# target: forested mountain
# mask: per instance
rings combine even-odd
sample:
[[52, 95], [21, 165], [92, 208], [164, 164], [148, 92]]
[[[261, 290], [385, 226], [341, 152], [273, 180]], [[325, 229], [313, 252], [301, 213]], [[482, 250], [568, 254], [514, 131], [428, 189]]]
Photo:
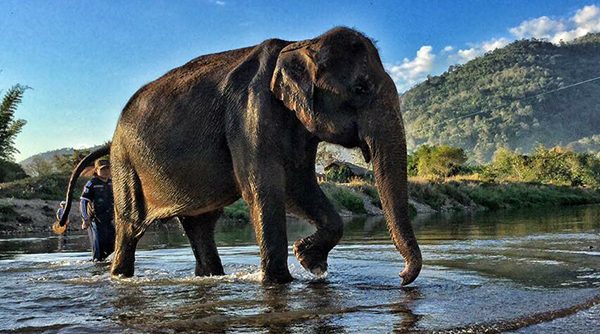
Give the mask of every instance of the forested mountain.
[[464, 148], [470, 162], [487, 162], [499, 146], [528, 153], [540, 143], [548, 147], [559, 145], [581, 151], [600, 152], [600, 79], [571, 87], [571, 85], [600, 76], [600, 34], [589, 34], [571, 42], [558, 45], [538, 40], [520, 40], [500, 49], [490, 52], [463, 65], [451, 66], [448, 71], [439, 76], [430, 77], [401, 96], [404, 120], [406, 124], [409, 150], [413, 150], [421, 144], [437, 145], [442, 144]]
[[[60, 149], [38, 153], [23, 160], [18, 164], [31, 176], [36, 176], [43, 172], [41, 171], [43, 170], [48, 173], [51, 172], [56, 172], [57, 157], [71, 156], [77, 149], [71, 148], [63, 148]], [[92, 151], [99, 148], [102, 145], [97, 145], [90, 148], [77, 150], [81, 152]]]
[[74, 148], [63, 148], [61, 149], [53, 150], [40, 153], [36, 154], [25, 159], [19, 162], [20, 165], [25, 168], [32, 164], [35, 160], [39, 159], [44, 160], [52, 160], [55, 156], [64, 155], [69, 155], [73, 153], [74, 152]]

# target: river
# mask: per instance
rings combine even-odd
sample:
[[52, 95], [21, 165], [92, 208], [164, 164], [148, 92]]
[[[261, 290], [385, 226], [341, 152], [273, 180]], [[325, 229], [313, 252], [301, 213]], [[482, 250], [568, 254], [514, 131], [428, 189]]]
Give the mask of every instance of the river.
[[[155, 332], [282, 333], [487, 332], [515, 331], [519, 333], [600, 333], [600, 206], [547, 208], [474, 214], [416, 217], [413, 224], [423, 252], [424, 266], [419, 278], [408, 287], [401, 288], [399, 276], [403, 261], [390, 242], [383, 219], [356, 219], [346, 222], [344, 239], [330, 254], [328, 276], [318, 279], [303, 270], [290, 251], [289, 264], [295, 282], [280, 286], [264, 286], [260, 284], [258, 249], [254, 242], [252, 230], [248, 224], [220, 224], [217, 239], [226, 277], [197, 278], [193, 276], [194, 258], [181, 229], [175, 225], [168, 225], [144, 235], [137, 252], [135, 278], [111, 278], [108, 273], [109, 263], [91, 263], [86, 236], [75, 235], [64, 238], [44, 235], [0, 239], [0, 331], [27, 333]], [[293, 241], [312, 232], [312, 227], [303, 221], [289, 221], [288, 226], [289, 241]]]

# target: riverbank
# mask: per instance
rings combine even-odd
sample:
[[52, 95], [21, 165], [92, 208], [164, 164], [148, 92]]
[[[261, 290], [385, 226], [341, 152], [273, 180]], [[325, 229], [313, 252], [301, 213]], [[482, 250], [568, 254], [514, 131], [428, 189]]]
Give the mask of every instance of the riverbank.
[[[577, 187], [558, 186], [530, 183], [497, 183], [474, 180], [454, 180], [443, 182], [433, 182], [425, 179], [411, 178], [409, 182], [409, 203], [411, 215], [458, 211], [478, 211], [534, 207], [579, 205], [600, 203], [600, 190]], [[8, 183], [0, 184], [0, 235], [10, 235], [35, 232], [50, 232], [50, 228], [55, 219], [55, 212], [66, 188], [68, 175], [53, 175], [45, 178], [30, 178]], [[337, 183], [327, 182], [321, 183], [321, 187], [342, 217], [363, 216], [379, 216], [383, 214], [379, 194], [373, 184], [361, 181], [355, 181], [348, 183]], [[249, 222], [248, 208], [244, 201], [240, 200], [225, 208], [222, 220], [228, 222]], [[70, 215], [70, 230], [75, 233], [80, 232], [78, 212], [78, 203], [74, 203]], [[75, 199], [79, 196], [76, 190]], [[81, 185], [86, 181], [80, 180]]]

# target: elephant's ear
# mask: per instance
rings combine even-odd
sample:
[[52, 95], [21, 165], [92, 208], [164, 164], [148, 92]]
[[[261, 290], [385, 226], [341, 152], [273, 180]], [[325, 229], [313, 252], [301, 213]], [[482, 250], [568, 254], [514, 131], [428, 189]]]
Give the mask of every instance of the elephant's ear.
[[312, 120], [314, 116], [313, 104], [314, 80], [316, 73], [316, 66], [313, 60], [312, 52], [305, 43], [295, 43], [286, 47], [280, 52], [271, 82], [270, 88], [277, 99], [281, 100], [287, 108], [296, 112], [297, 116], [309, 129], [315, 126]]

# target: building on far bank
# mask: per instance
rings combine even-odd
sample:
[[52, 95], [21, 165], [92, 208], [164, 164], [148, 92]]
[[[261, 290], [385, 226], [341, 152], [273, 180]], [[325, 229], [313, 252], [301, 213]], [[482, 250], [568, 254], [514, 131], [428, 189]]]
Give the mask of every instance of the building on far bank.
[[341, 183], [349, 182], [353, 178], [359, 178], [365, 180], [373, 180], [373, 172], [367, 169], [345, 161], [334, 161], [324, 167], [326, 181], [343, 182]]

